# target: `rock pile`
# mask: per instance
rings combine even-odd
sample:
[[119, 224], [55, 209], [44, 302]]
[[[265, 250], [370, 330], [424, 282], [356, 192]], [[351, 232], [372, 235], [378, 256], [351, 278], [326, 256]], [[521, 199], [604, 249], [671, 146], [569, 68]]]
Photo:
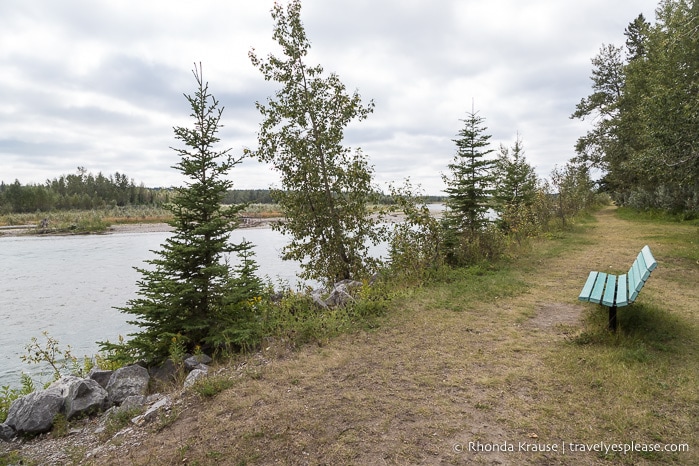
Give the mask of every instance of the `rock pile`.
[[[63, 415], [68, 420], [100, 413], [116, 408], [140, 407], [152, 403], [145, 413], [134, 419], [134, 423], [144, 423], [155, 417], [158, 411], [167, 407], [170, 401], [167, 397], [155, 396], [147, 397], [151, 381], [171, 382], [176, 380], [178, 367], [173, 361], [169, 360], [157, 368], [148, 369], [139, 365], [129, 365], [113, 371], [94, 369], [84, 378], [73, 376], [62, 377], [43, 390], [36, 391], [15, 400], [10, 407], [5, 422], [0, 425], [0, 440], [10, 441], [17, 436], [35, 435], [51, 431], [57, 415]], [[192, 386], [196, 380], [207, 375], [211, 358], [205, 355], [195, 355], [187, 358], [182, 366], [189, 372], [184, 384], [185, 388]]]

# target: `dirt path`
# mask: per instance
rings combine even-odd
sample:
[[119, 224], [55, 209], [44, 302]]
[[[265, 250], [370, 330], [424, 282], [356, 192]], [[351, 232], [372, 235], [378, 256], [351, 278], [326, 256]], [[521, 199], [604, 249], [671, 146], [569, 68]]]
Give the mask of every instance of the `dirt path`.
[[[520, 443], [558, 443], [569, 440], [564, 428], [538, 424], [546, 410], [566, 410], [564, 406], [551, 406], [560, 400], [559, 393], [572, 393], [576, 389], [556, 380], [550, 364], [565, 337], [578, 329], [587, 306], [575, 300], [590, 269], [617, 271], [631, 263], [642, 246], [648, 243], [653, 250], [654, 227], [640, 228], [616, 218], [612, 208], [601, 211], [587, 233], [567, 243], [563, 254], [552, 250], [542, 262], [522, 266], [521, 277], [527, 290], [512, 297], [496, 297], [474, 308], [448, 285], [404, 301], [405, 310], [377, 331], [343, 336], [323, 346], [306, 347], [297, 352], [287, 351], [282, 344], [272, 345], [237, 371], [243, 374], [234, 387], [195, 408], [182, 411], [175, 423], [148, 437], [125, 435], [115, 448], [95, 451], [94, 464], [294, 464], [327, 465], [479, 464], [610, 464], [593, 454], [573, 457], [547, 452], [468, 451], [474, 448], [519, 448]], [[576, 417], [571, 407], [571, 424]]]

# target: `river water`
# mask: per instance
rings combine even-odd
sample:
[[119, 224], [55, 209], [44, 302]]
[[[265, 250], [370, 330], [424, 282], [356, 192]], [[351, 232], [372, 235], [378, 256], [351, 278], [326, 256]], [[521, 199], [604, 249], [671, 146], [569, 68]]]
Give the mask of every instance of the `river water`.
[[[22, 371], [45, 382], [46, 378], [38, 376], [47, 369], [22, 363], [20, 356], [26, 354], [26, 346], [34, 336], [42, 345], [47, 341], [41, 333], [45, 331], [59, 342], [62, 349], [70, 345], [74, 356], [94, 355], [98, 350], [97, 341], [116, 341], [119, 335], [125, 336], [138, 328], [125, 323], [135, 317], [118, 311], [115, 307], [125, 305], [129, 299], [136, 297], [137, 281], [141, 276], [133, 267], [145, 267], [144, 260], [154, 258], [153, 250], [158, 250], [169, 234], [165, 232], [121, 233], [100, 235], [39, 237], [35, 236], [0, 237], [0, 385], [18, 386]], [[297, 285], [298, 264], [280, 260], [280, 252], [286, 241], [282, 234], [267, 228], [234, 230], [230, 240], [236, 244], [245, 239], [256, 245], [254, 252], [261, 276], [267, 276], [276, 284], [281, 281], [293, 287]]]
[[[143, 261], [157, 257], [151, 251], [158, 250], [170, 233], [166, 232], [134, 232], [97, 235], [55, 236], [0, 236], [0, 385], [18, 386], [22, 371], [39, 381], [47, 381], [46, 368], [25, 364], [20, 360], [32, 338], [36, 337], [40, 344], [45, 344], [44, 330], [64, 348], [70, 344], [72, 354], [77, 357], [92, 356], [98, 351], [97, 341], [117, 341], [119, 336], [135, 332], [139, 328], [128, 324], [135, 316], [121, 312], [114, 307], [125, 306], [130, 299], [137, 297], [137, 281], [142, 277], [133, 267], [148, 267]], [[277, 289], [280, 284], [295, 289], [300, 283], [296, 275], [300, 269], [299, 263], [280, 260], [281, 249], [289, 241], [281, 233], [270, 228], [235, 229], [231, 234], [231, 242], [250, 241], [254, 246], [255, 259], [259, 267], [258, 275], [272, 281]], [[378, 257], [386, 254], [386, 244], [370, 247], [370, 254]], [[438, 215], [443, 209], [442, 205], [429, 205], [431, 211]]]

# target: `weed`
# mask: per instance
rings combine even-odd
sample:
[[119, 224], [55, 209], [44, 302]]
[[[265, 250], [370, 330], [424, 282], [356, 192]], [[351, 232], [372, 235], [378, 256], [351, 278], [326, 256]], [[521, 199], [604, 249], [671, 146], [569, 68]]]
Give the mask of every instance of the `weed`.
[[213, 376], [203, 377], [199, 379], [193, 384], [192, 389], [200, 396], [206, 398], [211, 398], [234, 385], [234, 380], [228, 377], [221, 375], [215, 375]]
[[66, 417], [63, 413], [59, 413], [54, 416], [52, 429], [52, 433], [53, 437], [58, 438], [64, 437], [68, 435], [69, 429], [69, 424]]
[[211, 450], [206, 453], [206, 457], [208, 458], [215, 459], [222, 459], [224, 456], [225, 455], [221, 452], [215, 450]]
[[22, 457], [20, 453], [16, 451], [11, 451], [6, 453], [0, 453], [0, 466], [16, 466], [14, 465], [32, 466], [38, 464], [34, 461]]
[[161, 431], [169, 426], [173, 425], [179, 417], [182, 412], [178, 409], [171, 409], [163, 411], [159, 414], [158, 421], [155, 427], [155, 431]]
[[60, 348], [58, 340], [50, 336], [46, 330], [41, 333], [46, 339], [45, 344], [41, 345], [36, 337], [32, 337], [31, 342], [26, 347], [27, 354], [20, 356], [22, 362], [30, 364], [46, 364], [50, 366], [53, 371], [53, 381], [58, 380], [69, 365], [77, 360], [72, 354], [70, 345], [63, 349]]
[[131, 420], [143, 412], [143, 407], [132, 407], [134, 408], [124, 409], [117, 408], [111, 411], [107, 416], [105, 422], [104, 430], [100, 436], [103, 441], [113, 437], [118, 432], [130, 424]]
[[23, 373], [21, 375], [21, 383], [22, 385], [21, 389], [13, 389], [8, 385], [0, 387], [0, 423], [6, 420], [10, 407], [13, 401], [23, 396], [33, 392], [35, 388], [33, 380], [27, 374]]

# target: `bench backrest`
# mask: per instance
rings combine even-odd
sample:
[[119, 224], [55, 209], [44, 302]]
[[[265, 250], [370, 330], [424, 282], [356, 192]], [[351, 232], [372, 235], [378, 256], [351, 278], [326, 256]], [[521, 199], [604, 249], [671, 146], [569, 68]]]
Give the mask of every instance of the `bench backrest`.
[[636, 298], [643, 287], [645, 282], [649, 277], [652, 271], [657, 267], [657, 263], [648, 246], [646, 244], [643, 248], [632, 265], [627, 274], [628, 280], [628, 302], [632, 303]]

